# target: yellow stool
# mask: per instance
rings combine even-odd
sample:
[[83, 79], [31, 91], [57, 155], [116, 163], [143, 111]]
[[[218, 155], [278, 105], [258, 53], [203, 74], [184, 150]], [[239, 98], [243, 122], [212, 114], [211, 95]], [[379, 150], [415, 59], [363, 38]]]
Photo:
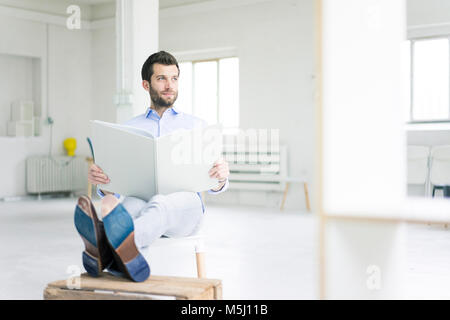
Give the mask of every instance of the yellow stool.
[[75, 138], [68, 138], [64, 140], [63, 145], [67, 152], [67, 155], [73, 157], [71, 156], [75, 156], [75, 151], [77, 146], [77, 142]]

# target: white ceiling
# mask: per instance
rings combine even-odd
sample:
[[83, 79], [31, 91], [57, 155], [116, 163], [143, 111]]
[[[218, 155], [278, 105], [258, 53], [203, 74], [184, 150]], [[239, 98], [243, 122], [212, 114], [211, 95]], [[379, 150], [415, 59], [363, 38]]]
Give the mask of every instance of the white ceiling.
[[94, 5], [113, 2], [116, 0], [76, 0], [76, 2], [89, 5]]
[[[159, 6], [161, 9], [174, 7], [192, 4], [203, 2], [213, 1], [211, 0], [159, 0]], [[116, 0], [76, 0], [76, 2], [89, 5], [94, 5], [113, 2]]]

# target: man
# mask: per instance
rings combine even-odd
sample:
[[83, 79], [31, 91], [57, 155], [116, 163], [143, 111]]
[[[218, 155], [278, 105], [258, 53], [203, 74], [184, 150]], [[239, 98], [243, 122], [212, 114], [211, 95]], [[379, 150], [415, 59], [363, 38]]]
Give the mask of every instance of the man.
[[[80, 197], [75, 212], [75, 225], [87, 248], [83, 254], [83, 263], [88, 273], [95, 276], [105, 268], [114, 274], [123, 274], [135, 281], [144, 281], [150, 274], [150, 268], [140, 252], [162, 235], [172, 237], [189, 236], [196, 232], [201, 223], [205, 209], [200, 193], [190, 192], [177, 192], [165, 195], [155, 195], [148, 202], [134, 197], [125, 197], [98, 189], [98, 193], [102, 198], [102, 210], [103, 222], [98, 219], [93, 206], [88, 197]], [[174, 107], [178, 94], [179, 67], [175, 58], [167, 52], [161, 51], [150, 56], [145, 62], [141, 70], [143, 88], [150, 93], [151, 105], [145, 113], [129, 120], [124, 124], [148, 130], [156, 137], [163, 136], [179, 128], [190, 129], [206, 126], [206, 122], [191, 115], [180, 112]], [[215, 195], [228, 189], [229, 168], [226, 160], [218, 159], [209, 172], [210, 177], [218, 179], [217, 187], [207, 192]], [[94, 164], [89, 168], [88, 179], [91, 184], [108, 184], [110, 181], [107, 175], [101, 168]]]

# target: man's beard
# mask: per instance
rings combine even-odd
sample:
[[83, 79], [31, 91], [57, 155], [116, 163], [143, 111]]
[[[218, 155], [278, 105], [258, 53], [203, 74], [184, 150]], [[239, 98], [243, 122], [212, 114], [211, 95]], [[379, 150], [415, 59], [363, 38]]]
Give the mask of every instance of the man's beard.
[[166, 100], [158, 92], [153, 89], [151, 85], [150, 86], [149, 90], [150, 92], [150, 96], [151, 100], [156, 108], [169, 107], [171, 107], [175, 102], [178, 96], [178, 92], [176, 91], [171, 91], [174, 95], [172, 99]]

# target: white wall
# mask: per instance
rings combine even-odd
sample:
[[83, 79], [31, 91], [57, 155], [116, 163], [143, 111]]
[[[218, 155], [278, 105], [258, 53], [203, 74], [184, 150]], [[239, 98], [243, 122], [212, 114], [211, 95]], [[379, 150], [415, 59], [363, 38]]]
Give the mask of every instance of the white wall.
[[92, 119], [100, 120], [110, 122], [116, 122], [116, 112], [114, 102], [114, 95], [116, 91], [116, 47], [115, 30], [114, 25], [106, 27], [92, 30], [91, 44], [92, 56], [92, 65], [91, 91], [92, 97]]
[[[48, 40], [46, 22], [39, 22], [23, 18], [10, 17], [3, 12], [0, 16], [0, 54], [22, 55], [42, 59], [42, 116], [47, 117], [47, 106], [49, 114], [54, 120], [52, 146], [51, 150], [53, 155], [61, 155], [65, 153], [62, 143], [67, 137], [75, 137], [78, 143], [76, 154], [83, 157], [90, 154], [86, 140], [90, 132], [89, 120], [95, 118], [111, 121], [115, 121], [115, 113], [107, 112], [112, 105], [115, 83], [115, 37], [113, 24], [105, 30], [100, 29], [90, 30], [85, 28], [80, 30], [69, 30], [64, 25], [48, 24]], [[22, 138], [0, 137], [0, 149], [5, 156], [0, 157], [0, 175], [2, 179], [0, 186], [0, 198], [26, 194], [25, 179], [25, 160], [28, 156], [38, 154], [48, 154], [50, 147], [50, 126], [43, 124], [41, 137]], [[43, 1], [41, 9], [52, 14], [66, 16], [65, 9], [68, 3]], [[31, 2], [20, 1], [16, 4], [33, 9]], [[0, 96], [7, 96], [8, 87], [1, 85]], [[9, 79], [15, 83], [22, 81], [23, 76], [19, 72], [15, 79]], [[48, 41], [48, 98], [47, 93], [47, 39]], [[17, 58], [19, 71], [23, 69], [24, 62]], [[83, 13], [89, 13], [89, 8], [82, 7], [82, 19]], [[10, 107], [2, 100], [1, 109]], [[10, 5], [7, 0], [0, 3]]]
[[407, 0], [407, 22], [408, 26], [425, 25], [445, 23], [450, 23], [450, 2], [447, 0]]
[[[314, 47], [313, 28], [313, 0], [300, 0], [292, 1], [282, 0], [217, 10], [180, 16], [173, 16], [166, 12], [160, 16], [160, 49], [175, 52], [230, 47], [235, 47], [240, 61], [240, 123], [242, 128], [280, 128], [280, 143], [288, 145], [289, 159], [289, 173], [294, 176], [306, 175], [312, 184], [314, 127], [313, 102], [313, 51]], [[265, 195], [260, 192], [235, 194], [231, 191], [218, 196], [208, 197], [208, 201], [227, 201], [275, 206], [280, 202], [281, 194], [277, 193]], [[286, 202], [285, 208], [305, 208], [302, 185], [295, 185], [291, 189]]]
[[0, 55], [0, 68], [2, 75], [0, 78], [0, 86], [2, 93], [0, 96], [0, 136], [7, 136], [7, 121], [9, 121], [11, 117], [10, 106], [11, 102], [17, 100], [33, 100], [33, 76], [29, 76], [33, 74], [33, 58], [10, 55]]
[[65, 152], [62, 143], [65, 138], [72, 137], [76, 138], [78, 142], [76, 153], [88, 155], [88, 147], [86, 141], [86, 137], [89, 133], [89, 123], [88, 121], [91, 117], [91, 84], [89, 80], [89, 76], [91, 71], [91, 51], [90, 47], [91, 37], [90, 31], [82, 30], [71, 31], [61, 26], [50, 26], [49, 31], [49, 97], [48, 101], [49, 113], [54, 120], [53, 131], [53, 141], [52, 150], [53, 154], [62, 154]]
[[[43, 137], [35, 138], [20, 138], [0, 137], [0, 150], [2, 150], [2, 157], [0, 157], [0, 175], [2, 179], [0, 186], [0, 196], [10, 196], [24, 194], [25, 190], [25, 159], [27, 155], [35, 153], [48, 148], [48, 144], [45, 138], [47, 132], [45, 132]], [[46, 51], [46, 36], [45, 25], [34, 22], [21, 20], [2, 16], [0, 20], [0, 54], [21, 55], [31, 57], [41, 58], [45, 57]], [[0, 95], [5, 96], [10, 96], [6, 92], [10, 89], [2, 85], [0, 88]], [[6, 79], [13, 83], [21, 82], [22, 77], [19, 73], [16, 79]], [[2, 102], [1, 109], [9, 108], [9, 103]], [[23, 34], [29, 35], [28, 41], [23, 41]], [[16, 85], [15, 90], [21, 90]]]

